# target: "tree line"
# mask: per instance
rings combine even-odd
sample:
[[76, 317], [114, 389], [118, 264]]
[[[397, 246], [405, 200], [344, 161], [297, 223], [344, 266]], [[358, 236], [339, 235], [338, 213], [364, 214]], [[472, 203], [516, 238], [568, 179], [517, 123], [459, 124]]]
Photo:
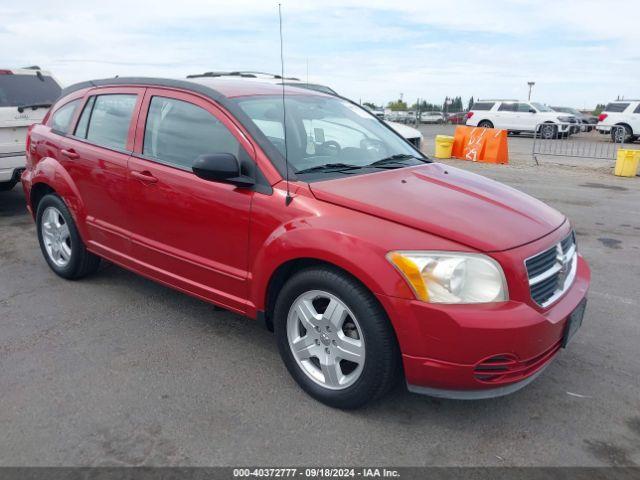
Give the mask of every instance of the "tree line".
[[[427, 102], [426, 100], [421, 100], [417, 101], [411, 105], [401, 99], [388, 102], [386, 108], [395, 111], [408, 111], [408, 110], [424, 112], [432, 111], [452, 113], [470, 110], [474, 102], [474, 96], [470, 97], [465, 106], [461, 96], [455, 97], [445, 97], [445, 101], [441, 104]], [[383, 105], [378, 106], [371, 102], [364, 102], [363, 105], [372, 110], [381, 110], [385, 108]], [[605, 104], [597, 104], [596, 108], [591, 112], [595, 115], [599, 115], [605, 108]]]
[[[388, 102], [386, 108], [395, 111], [408, 111], [408, 110], [424, 112], [431, 111], [444, 112], [452, 113], [470, 109], [474, 102], [474, 98], [472, 96], [465, 105], [461, 96], [454, 97], [445, 97], [444, 102], [440, 104], [428, 102], [425, 100], [419, 100], [411, 105], [401, 99]], [[384, 106], [378, 106], [371, 102], [364, 102], [363, 105], [373, 110], [384, 109]]]

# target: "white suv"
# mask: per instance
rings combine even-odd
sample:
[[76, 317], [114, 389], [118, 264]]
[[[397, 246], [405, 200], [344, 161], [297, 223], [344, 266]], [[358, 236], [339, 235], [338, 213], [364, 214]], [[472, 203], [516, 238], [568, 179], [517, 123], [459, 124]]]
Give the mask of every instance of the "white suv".
[[512, 100], [482, 100], [474, 103], [471, 109], [466, 115], [466, 125], [506, 130], [513, 133], [528, 132], [534, 132], [539, 124], [539, 133], [542, 138], [555, 138], [559, 136], [565, 136], [579, 131], [578, 121], [574, 116], [561, 113], [555, 111], [545, 105], [535, 102]]
[[[640, 136], [640, 100], [620, 100], [608, 104], [598, 118], [597, 130], [601, 133], [606, 134], [611, 134], [612, 138], [618, 143], [623, 143], [637, 140]], [[619, 126], [619, 128], [611, 129], [613, 125]]]
[[52, 103], [57, 99], [61, 91], [59, 83], [47, 72], [41, 70], [37, 67], [31, 67], [20, 69], [0, 69], [0, 191], [12, 189], [19, 180], [20, 175], [25, 166], [25, 145], [27, 128], [32, 124], [41, 122]]

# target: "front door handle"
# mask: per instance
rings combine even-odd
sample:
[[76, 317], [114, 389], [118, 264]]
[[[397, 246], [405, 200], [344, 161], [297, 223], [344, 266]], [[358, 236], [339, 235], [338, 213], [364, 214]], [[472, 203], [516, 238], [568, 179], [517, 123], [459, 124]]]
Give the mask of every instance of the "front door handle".
[[133, 177], [145, 183], [157, 183], [158, 179], [152, 175], [149, 171], [131, 171], [132, 178]]
[[61, 154], [70, 159], [77, 159], [79, 158], [79, 154], [77, 153], [72, 149], [62, 149], [61, 152]]

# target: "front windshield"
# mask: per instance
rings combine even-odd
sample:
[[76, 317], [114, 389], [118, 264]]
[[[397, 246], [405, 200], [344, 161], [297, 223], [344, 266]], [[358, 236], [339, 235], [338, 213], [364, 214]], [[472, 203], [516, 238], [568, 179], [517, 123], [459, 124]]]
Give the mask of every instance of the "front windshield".
[[[341, 98], [312, 95], [289, 95], [286, 100], [287, 147], [289, 165], [299, 174], [336, 173], [353, 174], [358, 170], [364, 173], [370, 168], [375, 168], [371, 164], [375, 162], [384, 163], [385, 168], [419, 164], [426, 160], [404, 140], [384, 125], [375, 116], [363, 109]], [[270, 143], [283, 155], [285, 151], [282, 104], [282, 96], [264, 96], [240, 97], [236, 102], [267, 138]]]
[[532, 102], [532, 104], [538, 111], [543, 112], [553, 112], [554, 110], [543, 104], [535, 102]]

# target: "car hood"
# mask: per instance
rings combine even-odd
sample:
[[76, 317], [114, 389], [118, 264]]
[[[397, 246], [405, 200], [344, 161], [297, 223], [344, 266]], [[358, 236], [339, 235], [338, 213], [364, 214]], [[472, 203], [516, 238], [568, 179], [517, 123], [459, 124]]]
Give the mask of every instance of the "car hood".
[[389, 121], [385, 121], [385, 123], [399, 134], [405, 138], [422, 138], [422, 134], [418, 130], [403, 124]]
[[317, 199], [386, 219], [436, 235], [484, 252], [506, 250], [532, 242], [552, 232], [564, 223], [565, 216], [538, 200], [517, 190], [484, 177], [442, 164], [434, 163], [425, 165], [312, 183], [311, 190]]

